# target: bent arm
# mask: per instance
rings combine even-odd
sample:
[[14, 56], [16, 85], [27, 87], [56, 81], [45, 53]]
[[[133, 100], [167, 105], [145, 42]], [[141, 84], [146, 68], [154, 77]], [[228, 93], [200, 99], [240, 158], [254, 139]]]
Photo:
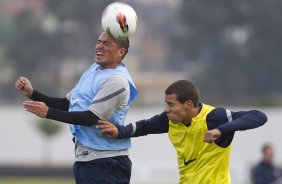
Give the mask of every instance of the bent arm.
[[35, 101], [40, 101], [45, 103], [48, 107], [57, 109], [65, 111], [67, 111], [69, 107], [69, 100], [66, 98], [60, 98], [50, 97], [41, 93], [38, 91], [37, 90], [33, 90], [33, 92], [29, 99], [31, 99]]
[[[128, 85], [128, 81], [125, 79], [116, 76], [102, 84], [96, 95], [92, 101], [90, 106], [86, 110], [78, 111], [68, 111], [69, 108], [57, 108], [61, 105], [69, 106], [69, 99], [71, 99], [72, 92], [68, 93], [67, 98], [63, 99], [53, 98], [42, 94], [37, 91], [36, 90], [32, 96], [34, 100], [35, 98], [38, 102], [25, 101], [24, 105], [27, 110], [41, 117], [46, 117], [46, 118], [66, 123], [76, 125], [91, 126], [98, 123], [99, 117], [110, 117], [114, 111], [118, 108], [122, 108], [123, 104], [127, 105], [127, 98], [128, 90], [126, 90], [124, 86]], [[47, 101], [47, 104], [43, 103]]]
[[150, 134], [156, 134], [167, 133], [169, 128], [169, 124], [168, 123], [169, 121], [166, 113], [164, 112], [162, 113], [154, 116], [148, 119], [138, 121], [134, 123], [129, 124], [125, 126], [122, 126], [116, 125], [117, 128], [119, 133], [118, 136], [118, 138], [124, 138], [135, 137], [144, 136]]
[[233, 112], [227, 109], [223, 108], [216, 108], [210, 112], [207, 116], [207, 122], [208, 130], [210, 130], [206, 133], [210, 133], [219, 132], [215, 139], [211, 138], [210, 140], [215, 141], [216, 144], [221, 147], [228, 147], [231, 143], [233, 139], [234, 135], [236, 131], [251, 129], [261, 126], [266, 123], [267, 119], [266, 115], [263, 113], [259, 111], [255, 110], [245, 111]]
[[232, 121], [223, 124], [218, 127], [222, 134], [228, 134], [236, 131], [240, 131], [244, 130], [253, 129], [259, 127], [263, 125], [267, 122], [267, 116], [263, 113], [257, 110], [249, 110], [251, 111], [246, 111], [234, 112], [230, 113], [232, 114]]

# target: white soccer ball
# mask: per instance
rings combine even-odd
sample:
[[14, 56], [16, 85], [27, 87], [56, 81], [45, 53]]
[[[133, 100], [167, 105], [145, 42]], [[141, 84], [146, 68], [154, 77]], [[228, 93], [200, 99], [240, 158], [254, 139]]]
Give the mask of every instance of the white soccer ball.
[[137, 15], [134, 9], [129, 5], [125, 3], [120, 2], [116, 2], [110, 4], [105, 8], [103, 12], [101, 21], [103, 30], [108, 33], [109, 33], [116, 39], [127, 39], [135, 33], [138, 20]]

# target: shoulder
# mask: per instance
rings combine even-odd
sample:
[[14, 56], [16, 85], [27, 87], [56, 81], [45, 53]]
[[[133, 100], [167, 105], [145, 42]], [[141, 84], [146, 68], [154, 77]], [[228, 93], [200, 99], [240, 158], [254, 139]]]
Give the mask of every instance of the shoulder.
[[231, 121], [232, 117], [232, 114], [230, 110], [228, 109], [226, 109], [221, 107], [217, 107], [211, 111], [207, 116], [207, 123], [210, 124], [216, 124], [217, 126], [224, 123]]
[[[209, 130], [211, 130], [217, 128], [221, 125], [226, 123], [232, 121], [232, 114], [230, 110], [220, 107], [218, 107], [214, 109], [207, 115], [207, 126]], [[223, 148], [227, 148], [231, 143], [233, 139], [234, 135], [234, 133], [230, 133], [232, 134], [223, 135], [218, 139], [215, 142], [215, 144]]]
[[257, 173], [264, 169], [264, 165], [263, 161], [261, 161], [255, 165], [252, 169], [252, 172]]
[[128, 80], [123, 76], [121, 75], [116, 74], [114, 75], [113, 75], [108, 78], [101, 84], [100, 89], [110, 89], [112, 91], [118, 90], [129, 91], [129, 87], [130, 88]]
[[122, 87], [127, 88], [129, 87], [129, 83], [127, 79], [123, 76], [118, 74], [115, 74], [111, 76], [104, 82], [104, 86], [105, 84], [110, 85], [118, 86]]

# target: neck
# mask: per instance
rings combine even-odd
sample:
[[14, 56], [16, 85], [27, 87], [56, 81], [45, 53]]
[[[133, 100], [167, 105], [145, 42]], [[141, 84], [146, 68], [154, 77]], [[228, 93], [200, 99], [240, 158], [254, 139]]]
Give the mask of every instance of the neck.
[[190, 126], [192, 121], [192, 118], [196, 117], [200, 112], [202, 108], [202, 106], [198, 106], [198, 107], [191, 109], [191, 115], [192, 117], [191, 118], [187, 118], [187, 120], [183, 122], [182, 123], [187, 126]]
[[102, 70], [109, 69], [114, 69], [118, 67], [120, 65], [114, 65], [108, 66], [98, 65], [100, 66], [96, 69]]
[[200, 112], [201, 110], [201, 108], [199, 107], [192, 109], [192, 118], [196, 117]]
[[191, 120], [188, 121], [182, 123], [184, 124], [184, 125], [188, 127], [189, 126], [191, 125]]

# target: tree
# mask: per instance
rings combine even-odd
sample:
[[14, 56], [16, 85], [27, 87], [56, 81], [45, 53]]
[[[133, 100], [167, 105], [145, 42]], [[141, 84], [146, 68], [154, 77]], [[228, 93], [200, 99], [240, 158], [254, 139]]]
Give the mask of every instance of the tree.
[[50, 139], [58, 133], [59, 133], [62, 127], [57, 123], [51, 120], [47, 119], [41, 119], [37, 122], [37, 126], [38, 130], [42, 133], [44, 137], [42, 149], [42, 163], [46, 166], [48, 166], [50, 164], [51, 158], [51, 147], [49, 141]]
[[280, 92], [282, 89], [280, 83], [282, 63], [278, 61], [282, 58], [280, 53], [282, 34], [281, 36], [282, 27], [281, 23], [282, 19], [282, 2], [278, 0], [265, 1], [265, 0], [250, 1], [242, 0], [233, 0], [229, 1], [219, 0], [215, 1], [203, 0], [201, 1], [193, 0], [182, 1], [182, 11], [183, 23], [187, 30], [186, 36], [182, 38], [182, 51], [189, 62], [195, 62], [203, 68], [195, 77], [202, 91], [202, 95], [206, 97], [213, 103], [231, 103], [237, 105], [253, 105], [261, 103], [257, 99], [268, 98], [272, 98], [268, 103], [276, 102], [275, 98], [281, 96]]
[[[97, 36], [102, 30], [100, 23], [102, 11], [110, 1], [99, 1], [87, 0], [83, 1], [71, 0], [49, 0], [44, 2], [46, 3], [46, 10], [40, 14], [27, 10], [21, 12], [12, 19], [14, 23], [11, 27], [12, 36], [9, 36], [9, 40], [5, 50], [5, 54], [13, 66], [17, 75], [24, 75], [31, 79], [37, 88], [53, 96], [59, 96], [62, 91], [67, 92], [63, 89], [65, 83], [73, 85], [74, 82], [58, 80], [62, 78], [63, 63], [71, 61], [76, 61], [78, 65], [81, 60], [91, 63], [93, 62], [93, 51]], [[10, 92], [5, 96], [12, 99], [15, 94], [9, 86]], [[78, 80], [78, 77], [74, 71], [69, 71], [73, 73], [74, 80]], [[73, 80], [72, 78], [68, 80]]]

